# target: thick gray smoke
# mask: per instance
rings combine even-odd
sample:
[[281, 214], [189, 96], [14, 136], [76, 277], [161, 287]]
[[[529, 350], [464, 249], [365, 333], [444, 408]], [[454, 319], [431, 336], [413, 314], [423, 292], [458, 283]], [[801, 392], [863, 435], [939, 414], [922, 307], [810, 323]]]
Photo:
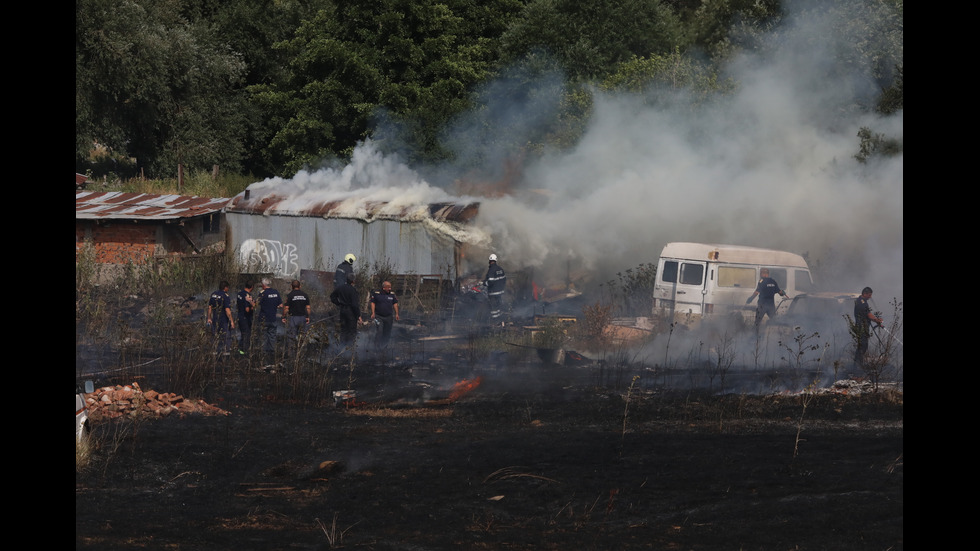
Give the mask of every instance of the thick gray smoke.
[[[735, 92], [712, 104], [692, 108], [693, 101], [678, 90], [672, 97], [647, 98], [595, 90], [594, 111], [584, 136], [573, 150], [549, 154], [525, 166], [511, 196], [478, 199], [481, 203], [477, 224], [492, 240], [492, 248], [506, 268], [534, 267], [543, 275], [550, 266], [564, 271], [570, 265], [596, 274], [595, 281], [608, 281], [614, 274], [643, 263], [655, 263], [665, 242], [692, 241], [749, 245], [806, 254], [820, 286], [826, 290], [856, 292], [866, 285], [874, 287], [879, 308], [895, 297], [903, 301], [903, 157], [899, 155], [862, 164], [855, 159], [861, 126], [900, 139], [904, 133], [902, 112], [884, 118], [871, 115], [855, 116], [851, 106], [869, 101], [875, 90], [866, 75], [840, 71], [835, 65], [847, 48], [845, 22], [807, 14], [795, 23], [786, 21], [779, 36], [770, 37], [766, 55], [745, 54], [732, 60], [724, 76], [738, 84]], [[393, 157], [383, 156], [369, 140], [359, 148], [349, 166], [256, 183], [295, 192], [298, 202], [310, 194], [406, 202], [447, 200], [448, 194]], [[491, 107], [487, 110], [520, 115], [521, 104]], [[534, 121], [542, 106], [537, 105], [522, 119]], [[474, 134], [459, 127], [456, 137]], [[540, 191], [531, 202], [525, 192]], [[501, 159], [504, 155], [487, 154], [486, 159]], [[478, 144], [488, 149], [489, 139]]]
[[808, 21], [816, 26], [785, 35], [777, 55], [764, 59], [745, 54], [728, 66], [728, 75], [739, 84], [735, 95], [711, 106], [692, 110], [686, 97], [658, 101], [654, 109], [645, 98], [596, 92], [594, 115], [584, 138], [573, 151], [554, 155], [527, 169], [523, 185], [550, 190], [546, 205], [526, 206], [516, 199], [484, 202], [480, 219], [491, 228], [498, 248], [511, 263], [530, 264], [573, 257], [588, 267], [614, 272], [645, 262], [655, 262], [663, 245], [671, 240], [739, 244], [787, 250], [807, 255], [825, 289], [854, 292], [869, 284], [880, 298], [902, 297], [903, 206], [903, 157], [899, 156], [862, 165], [856, 159], [859, 128], [869, 127], [892, 136], [902, 136], [902, 113], [888, 117], [841, 118], [837, 110], [864, 99], [868, 88], [856, 75], [838, 74], [835, 81], [827, 67], [833, 44], [814, 44], [812, 38], [833, 31], [832, 21]]

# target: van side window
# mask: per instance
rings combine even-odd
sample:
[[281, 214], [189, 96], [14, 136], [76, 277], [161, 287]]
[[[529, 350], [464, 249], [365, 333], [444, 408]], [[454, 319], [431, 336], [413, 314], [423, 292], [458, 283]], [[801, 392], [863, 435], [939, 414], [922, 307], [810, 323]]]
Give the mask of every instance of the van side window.
[[681, 268], [680, 281], [681, 284], [694, 285], [700, 285], [703, 283], [704, 271], [704, 266], [700, 264], [694, 264], [684, 263]]
[[755, 268], [738, 267], [730, 266], [719, 266], [718, 271], [718, 287], [734, 287], [754, 289], [757, 283]]
[[769, 268], [770, 273], [770, 277], [776, 281], [780, 289], [786, 289], [787, 281], [787, 270], [784, 268]]
[[674, 261], [665, 261], [664, 264], [661, 276], [661, 281], [668, 283], [677, 283], [678, 266], [678, 262]]
[[809, 292], [813, 290], [814, 286], [809, 271], [805, 270], [795, 270], [795, 288], [797, 292]]

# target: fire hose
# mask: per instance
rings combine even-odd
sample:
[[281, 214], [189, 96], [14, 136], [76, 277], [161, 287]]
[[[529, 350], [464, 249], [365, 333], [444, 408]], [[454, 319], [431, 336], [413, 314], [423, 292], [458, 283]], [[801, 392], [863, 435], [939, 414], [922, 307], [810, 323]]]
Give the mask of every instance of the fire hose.
[[875, 328], [878, 329], [882, 329], [888, 334], [889, 338], [894, 339], [899, 345], [904, 346], [904, 344], [901, 340], [894, 336], [894, 335], [888, 328], [881, 324], [877, 324]]
[[[889, 338], [894, 339], [899, 345], [904, 346], [904, 343], [899, 339], [886, 327], [881, 322], [875, 325], [875, 329], [883, 329], [887, 333]], [[872, 299], [868, 300], [877, 311], [877, 306]]]

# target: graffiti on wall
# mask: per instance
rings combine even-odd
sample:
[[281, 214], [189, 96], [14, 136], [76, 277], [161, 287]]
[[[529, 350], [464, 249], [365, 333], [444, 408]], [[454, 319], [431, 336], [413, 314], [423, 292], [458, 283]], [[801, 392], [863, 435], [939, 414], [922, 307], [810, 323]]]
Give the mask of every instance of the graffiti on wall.
[[293, 276], [299, 272], [299, 266], [297, 260], [296, 245], [268, 239], [248, 239], [243, 242], [239, 250], [240, 257], [244, 265], [251, 271], [268, 271], [279, 277], [286, 277]]

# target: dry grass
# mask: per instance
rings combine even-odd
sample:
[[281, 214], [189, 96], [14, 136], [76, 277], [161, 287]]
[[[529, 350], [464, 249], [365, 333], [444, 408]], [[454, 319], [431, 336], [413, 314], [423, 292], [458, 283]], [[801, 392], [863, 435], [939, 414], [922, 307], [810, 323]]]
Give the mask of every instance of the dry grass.
[[92, 465], [93, 455], [92, 445], [89, 438], [84, 438], [80, 441], [76, 440], [76, 473], [80, 473], [88, 469]]

